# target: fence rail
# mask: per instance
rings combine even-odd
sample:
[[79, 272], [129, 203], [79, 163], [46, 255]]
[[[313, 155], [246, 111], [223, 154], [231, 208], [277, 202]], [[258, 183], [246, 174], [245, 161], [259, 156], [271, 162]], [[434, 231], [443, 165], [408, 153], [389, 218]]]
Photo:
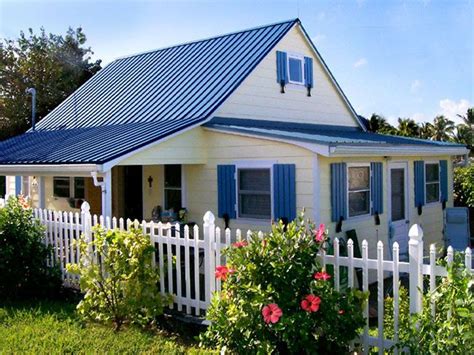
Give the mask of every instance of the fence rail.
[[[94, 237], [93, 227], [100, 224], [106, 229], [130, 230], [130, 228], [141, 229], [155, 247], [155, 252], [152, 261], [160, 271], [160, 292], [174, 294], [174, 304], [169, 307], [197, 316], [204, 316], [213, 293], [221, 290], [221, 282], [214, 277], [215, 267], [226, 262], [221, 250], [244, 237], [241, 230], [222, 230], [215, 226], [215, 217], [210, 211], [205, 214], [202, 227], [166, 223], [142, 222], [91, 215], [89, 206], [86, 201], [82, 206], [81, 213], [70, 213], [48, 210], [34, 209], [34, 215], [45, 227], [45, 243], [53, 247], [54, 255], [47, 263], [59, 265], [65, 285], [71, 286], [78, 285], [78, 277], [66, 272], [66, 264], [80, 262], [80, 252], [73, 242], [82, 236], [91, 241]], [[422, 303], [423, 277], [429, 277], [429, 290], [435, 290], [438, 277], [447, 275], [447, 269], [436, 264], [437, 256], [435, 246], [431, 244], [427, 260], [423, 255], [423, 230], [417, 225], [413, 225], [409, 233], [409, 261], [400, 261], [399, 245], [395, 242], [392, 247], [392, 260], [384, 260], [384, 244], [380, 241], [376, 244], [377, 258], [369, 258], [369, 243], [364, 239], [362, 243], [362, 258], [354, 257], [354, 244], [352, 240], [347, 241], [347, 256], [340, 255], [341, 241], [335, 237], [333, 241], [333, 255], [326, 254], [324, 250], [317, 256], [323, 265], [333, 265], [335, 289], [340, 290], [343, 285], [342, 278], [346, 278], [348, 288], [356, 287], [356, 275], [362, 273], [360, 288], [364, 291], [371, 292], [369, 285], [369, 273], [376, 273], [376, 284], [377, 336], [369, 336], [369, 303], [363, 310], [366, 320], [364, 331], [360, 339], [364, 353], [368, 353], [371, 347], [377, 347], [380, 354], [397, 342], [400, 309], [399, 284], [402, 277], [409, 280], [410, 313], [421, 312]], [[384, 335], [384, 303], [385, 293], [384, 284], [391, 281], [394, 302], [393, 313], [395, 339], [387, 339]], [[468, 247], [465, 251], [465, 266], [472, 272], [472, 251]], [[450, 246], [447, 250], [448, 264], [453, 262], [453, 250]], [[244, 235], [248, 239], [253, 232], [249, 231]], [[435, 313], [435, 305], [431, 304], [431, 311]], [[261, 231], [258, 236], [263, 237]]]

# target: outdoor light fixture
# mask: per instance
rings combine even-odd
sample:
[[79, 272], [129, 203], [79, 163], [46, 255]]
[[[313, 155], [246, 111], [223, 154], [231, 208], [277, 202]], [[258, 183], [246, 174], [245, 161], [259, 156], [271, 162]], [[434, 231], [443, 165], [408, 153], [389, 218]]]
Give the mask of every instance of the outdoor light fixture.
[[149, 188], [152, 188], [153, 179], [151, 175], [148, 177], [148, 181], [147, 179], [149, 186]]
[[36, 176], [33, 176], [31, 184], [32, 188], [35, 189], [38, 187], [38, 182]]

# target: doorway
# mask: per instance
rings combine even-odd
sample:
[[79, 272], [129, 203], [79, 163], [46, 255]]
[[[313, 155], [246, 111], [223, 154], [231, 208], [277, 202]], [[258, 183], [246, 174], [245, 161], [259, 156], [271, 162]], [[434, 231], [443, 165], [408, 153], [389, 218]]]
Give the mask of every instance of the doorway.
[[123, 205], [124, 217], [132, 220], [136, 219], [140, 221], [143, 219], [143, 190], [142, 186], [143, 180], [143, 173], [142, 166], [123, 166]]
[[400, 249], [400, 256], [407, 256], [408, 250], [408, 231], [409, 227], [408, 212], [408, 171], [406, 162], [399, 163], [389, 163], [389, 206], [390, 232], [391, 244], [398, 242]]

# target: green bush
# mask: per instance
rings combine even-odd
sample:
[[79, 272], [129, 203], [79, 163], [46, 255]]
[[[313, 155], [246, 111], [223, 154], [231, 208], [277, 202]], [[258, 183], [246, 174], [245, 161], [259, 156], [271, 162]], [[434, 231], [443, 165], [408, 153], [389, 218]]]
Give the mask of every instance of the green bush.
[[[162, 314], [164, 304], [172, 302], [171, 297], [165, 297], [160, 294], [158, 289], [159, 275], [158, 269], [152, 266], [153, 247], [150, 243], [149, 237], [145, 236], [138, 230], [125, 231], [113, 230], [107, 231], [100, 227], [94, 227], [94, 240], [88, 242], [82, 237], [79, 242], [81, 257], [80, 264], [71, 264], [67, 266], [68, 271], [80, 275], [80, 288], [85, 294], [83, 299], [77, 307], [79, 314], [86, 319], [102, 322], [112, 322], [116, 330], [119, 330], [124, 323], [131, 323], [144, 326], [151, 324], [156, 317]], [[92, 250], [96, 250], [93, 255]]]
[[[448, 269], [448, 277], [438, 278], [439, 283], [434, 292], [425, 293], [423, 297], [423, 311], [419, 314], [410, 315], [408, 292], [405, 288], [400, 287], [399, 322], [399, 348], [407, 348], [411, 354], [471, 354], [474, 341], [474, 276], [462, 265], [463, 255], [460, 253], [455, 255], [455, 261]], [[386, 335], [393, 338], [393, 299], [389, 298], [386, 303], [384, 322]], [[431, 301], [435, 301], [435, 316], [433, 317], [431, 311]], [[445, 265], [446, 261], [440, 263]]]
[[316, 259], [316, 255], [326, 238], [326, 233], [322, 224], [318, 230], [301, 215], [297, 220], [289, 224], [286, 230], [282, 224], [273, 225], [271, 232], [262, 239], [254, 233], [248, 241], [239, 242], [224, 251], [227, 257], [228, 265], [219, 265], [216, 269], [216, 277], [223, 281], [222, 291], [215, 294], [207, 313], [207, 317], [211, 324], [207, 331], [201, 336], [201, 345], [224, 348], [237, 353], [334, 353], [347, 351], [347, 344], [357, 336], [359, 328], [365, 324], [361, 309], [366, 297], [363, 293], [353, 290], [343, 293], [336, 292], [328, 280], [330, 276], [322, 270]]
[[463, 206], [474, 207], [474, 165], [471, 165], [467, 167], [459, 167], [454, 169], [454, 197], [456, 206]]
[[44, 231], [43, 227], [38, 221], [34, 220], [32, 212], [25, 200], [21, 197], [10, 197], [5, 206], [0, 209], [0, 298], [21, 298], [51, 296], [59, 290], [61, 283], [60, 274], [57, 268], [51, 268], [47, 266], [46, 261], [51, 255], [51, 249], [43, 244]]

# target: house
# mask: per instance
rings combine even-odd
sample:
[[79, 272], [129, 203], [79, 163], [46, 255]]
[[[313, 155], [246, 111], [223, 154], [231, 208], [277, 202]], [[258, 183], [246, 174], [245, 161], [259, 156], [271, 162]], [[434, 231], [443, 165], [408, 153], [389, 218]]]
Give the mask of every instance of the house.
[[0, 174], [7, 176], [5, 185], [9, 193], [22, 193], [29, 195], [35, 205], [51, 209], [78, 211], [81, 201], [88, 200], [93, 212], [109, 216], [151, 219], [161, 205], [162, 216], [186, 207], [189, 221], [201, 222], [205, 212], [211, 209], [218, 217], [217, 225], [243, 229], [268, 229], [271, 221], [282, 218], [291, 219], [304, 207], [307, 216], [328, 226], [331, 235], [339, 236], [351, 228], [370, 241], [377, 240], [406, 242], [409, 224], [419, 223], [423, 226], [427, 242], [442, 241], [443, 207], [452, 205], [452, 156], [467, 154], [467, 148], [461, 145], [369, 133], [318, 52], [299, 20], [287, 21], [117, 59], [96, 74], [27, 133], [0, 143]]

